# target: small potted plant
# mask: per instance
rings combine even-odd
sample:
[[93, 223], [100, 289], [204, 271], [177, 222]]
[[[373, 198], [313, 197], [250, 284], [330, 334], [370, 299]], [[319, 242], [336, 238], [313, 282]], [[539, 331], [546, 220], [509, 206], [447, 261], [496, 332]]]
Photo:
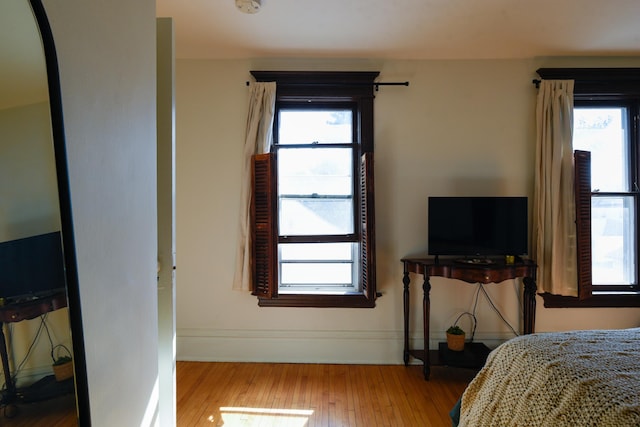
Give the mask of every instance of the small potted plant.
[[[55, 379], [59, 382], [66, 380], [73, 377], [73, 366], [71, 354], [69, 350], [63, 345], [58, 345], [52, 350], [51, 354], [53, 362], [52, 366], [54, 373]], [[59, 347], [67, 351], [67, 355], [60, 356], [54, 357], [54, 350]]]
[[447, 345], [450, 350], [455, 351], [463, 351], [465, 343], [465, 331], [455, 324], [447, 329], [446, 333], [447, 339]]

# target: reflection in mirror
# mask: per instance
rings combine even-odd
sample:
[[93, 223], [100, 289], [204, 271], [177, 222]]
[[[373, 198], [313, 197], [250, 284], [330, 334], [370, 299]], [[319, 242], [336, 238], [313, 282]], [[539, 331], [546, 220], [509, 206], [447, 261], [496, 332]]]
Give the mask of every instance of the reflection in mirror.
[[[70, 272], [65, 257], [75, 252], [68, 246], [61, 208], [69, 210], [69, 206], [61, 206], [59, 190], [60, 171], [56, 166], [56, 155], [60, 161], [59, 144], [54, 144], [54, 134], [47, 68], [40, 30], [29, 0], [2, 0], [0, 5], [0, 136], [0, 354], [2, 361], [2, 391], [0, 397], [0, 425], [77, 425], [78, 416], [73, 364], [58, 363], [69, 358], [75, 359], [67, 291], [67, 279]], [[34, 1], [34, 6], [42, 6]]]

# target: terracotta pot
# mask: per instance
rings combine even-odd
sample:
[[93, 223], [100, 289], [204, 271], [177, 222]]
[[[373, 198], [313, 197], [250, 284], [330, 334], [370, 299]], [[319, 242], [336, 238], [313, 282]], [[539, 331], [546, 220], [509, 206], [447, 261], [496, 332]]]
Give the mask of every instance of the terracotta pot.
[[63, 381], [72, 377], [73, 375], [73, 362], [72, 361], [58, 365], [53, 365], [53, 369], [55, 377], [57, 382]]
[[455, 351], [462, 351], [464, 350], [465, 342], [465, 335], [455, 335], [447, 333], [447, 345], [450, 350]]

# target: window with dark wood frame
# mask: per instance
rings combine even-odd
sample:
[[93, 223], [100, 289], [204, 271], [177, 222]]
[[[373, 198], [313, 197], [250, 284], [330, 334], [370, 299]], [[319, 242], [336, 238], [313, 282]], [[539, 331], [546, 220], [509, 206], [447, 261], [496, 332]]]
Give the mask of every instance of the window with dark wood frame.
[[[595, 286], [592, 282], [592, 234], [591, 207], [592, 199], [591, 176], [591, 157], [589, 152], [577, 150], [574, 154], [576, 206], [576, 215], [578, 263], [577, 267], [578, 277], [578, 298], [543, 294], [544, 306], [549, 308], [574, 307], [640, 307], [640, 293], [636, 290], [621, 292], [617, 290], [609, 291], [602, 286]], [[537, 69], [538, 75], [544, 79], [571, 79], [575, 81], [574, 96], [576, 105], [588, 104], [592, 105], [622, 102], [630, 102], [640, 105], [640, 68], [582, 68], [552, 69]], [[638, 170], [640, 163], [638, 144], [640, 144], [640, 131], [637, 125], [640, 117], [634, 116], [631, 126], [631, 150], [632, 176], [637, 191]], [[640, 236], [640, 220], [636, 217], [634, 225], [635, 236]], [[636, 200], [636, 212], [639, 212], [638, 208]]]
[[378, 295], [376, 289], [374, 183], [373, 174], [373, 101], [374, 79], [378, 76], [378, 72], [273, 72], [251, 71], [257, 81], [273, 81], [277, 82], [276, 109], [304, 104], [333, 105], [354, 105], [354, 155], [361, 160], [354, 163], [354, 233], [352, 239], [358, 246], [357, 270], [358, 291], [343, 294], [278, 292], [279, 280], [278, 244], [284, 241], [309, 241], [303, 236], [299, 237], [279, 236], [278, 225], [278, 195], [277, 146], [268, 154], [253, 156], [252, 217], [252, 254], [253, 294], [257, 296], [260, 306], [319, 307], [375, 307], [375, 301]]

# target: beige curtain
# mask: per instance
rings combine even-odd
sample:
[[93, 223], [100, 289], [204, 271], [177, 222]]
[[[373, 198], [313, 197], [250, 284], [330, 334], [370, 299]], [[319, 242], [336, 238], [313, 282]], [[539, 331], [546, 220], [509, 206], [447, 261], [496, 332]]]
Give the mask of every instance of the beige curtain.
[[538, 290], [556, 295], [577, 296], [577, 269], [574, 182], [572, 133], [573, 127], [573, 96], [574, 82], [570, 80], [543, 80], [540, 85], [537, 100], [536, 118], [537, 122], [536, 155], [533, 230], [534, 254], [538, 267]]
[[272, 141], [272, 133], [275, 109], [276, 89], [276, 82], [261, 83], [255, 82], [250, 84], [249, 91], [249, 108], [246, 127], [246, 133], [243, 152], [242, 167], [241, 200], [234, 279], [233, 284], [233, 290], [251, 291], [251, 252], [250, 219], [251, 185], [251, 155], [268, 152]]

